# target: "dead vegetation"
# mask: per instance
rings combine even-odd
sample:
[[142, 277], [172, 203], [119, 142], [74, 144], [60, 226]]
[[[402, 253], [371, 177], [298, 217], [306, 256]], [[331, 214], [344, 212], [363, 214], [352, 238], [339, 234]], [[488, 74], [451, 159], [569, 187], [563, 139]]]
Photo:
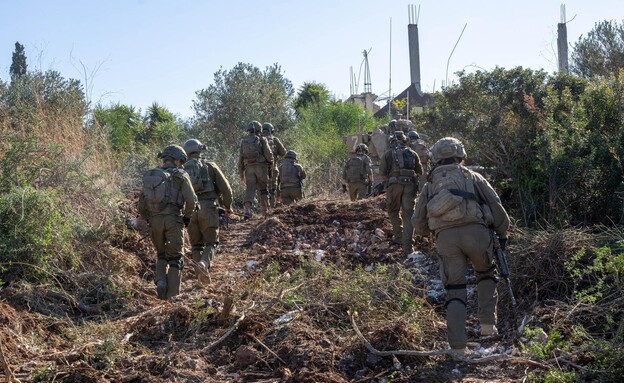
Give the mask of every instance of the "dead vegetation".
[[[229, 228], [222, 230], [220, 253], [211, 272], [212, 282], [208, 287], [197, 282], [192, 267], [185, 268], [182, 294], [167, 303], [156, 299], [152, 281], [153, 255], [143, 232], [124, 229], [109, 240], [115, 245], [93, 249], [93, 256], [75, 269], [57, 273], [51, 284], [33, 285], [17, 280], [4, 286], [0, 310], [2, 360], [6, 362], [4, 381], [43, 382], [316, 382], [519, 381], [534, 373], [554, 368], [604, 376], [604, 371], [594, 367], [601, 354], [582, 348], [583, 337], [596, 336], [597, 332], [578, 333], [578, 323], [593, 324], [596, 331], [611, 321], [620, 324], [608, 337], [622, 337], [621, 316], [605, 303], [607, 298], [621, 309], [622, 294], [579, 305], [561, 298], [576, 285], [553, 256], [568, 257], [588, 244], [589, 237], [576, 230], [548, 234], [545, 238], [516, 232], [510, 251], [510, 266], [519, 308], [511, 311], [502, 287], [499, 313], [501, 336], [491, 339], [478, 339], [474, 287], [469, 288], [469, 339], [475, 363], [456, 361], [445, 355], [444, 289], [439, 282], [435, 250], [427, 239], [419, 239], [416, 253], [407, 258], [390, 240], [391, 229], [383, 208], [383, 197], [352, 203], [339, 200], [313, 201], [276, 209], [270, 218], [230, 223]], [[537, 332], [519, 334], [517, 329], [555, 328], [579, 348], [567, 350], [561, 341], [545, 351], [545, 357], [536, 356]], [[122, 208], [131, 219], [132, 208]]]

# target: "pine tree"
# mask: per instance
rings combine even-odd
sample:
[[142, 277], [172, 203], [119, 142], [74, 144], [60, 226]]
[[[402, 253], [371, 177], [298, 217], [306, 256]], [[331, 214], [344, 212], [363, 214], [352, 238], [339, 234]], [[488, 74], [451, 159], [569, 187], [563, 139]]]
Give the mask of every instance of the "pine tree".
[[17, 42], [15, 44], [15, 50], [12, 55], [12, 63], [10, 67], [10, 73], [11, 77], [17, 77], [22, 76], [26, 74], [27, 70], [26, 56], [24, 50], [24, 46]]

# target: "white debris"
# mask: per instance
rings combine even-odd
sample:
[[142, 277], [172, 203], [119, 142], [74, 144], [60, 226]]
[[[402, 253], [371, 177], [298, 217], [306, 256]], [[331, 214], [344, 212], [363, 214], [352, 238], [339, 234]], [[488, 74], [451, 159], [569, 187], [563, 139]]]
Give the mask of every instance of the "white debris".
[[371, 265], [367, 265], [364, 269], [365, 271], [369, 272], [373, 270], [373, 264], [369, 264]]
[[320, 249], [316, 249], [318, 250], [315, 250], [315, 259], [320, 262], [325, 254], [325, 251]]
[[426, 261], [426, 255], [420, 251], [416, 251], [412, 253], [407, 255], [408, 260], [414, 263], [417, 263], [421, 265]]
[[252, 270], [255, 266], [259, 264], [259, 262], [254, 260], [251, 260], [246, 262], [246, 267], [248, 270]]
[[374, 231], [374, 234], [379, 237], [382, 238], [386, 237], [385, 236], [385, 234], [382, 229], [378, 228], [377, 227]]

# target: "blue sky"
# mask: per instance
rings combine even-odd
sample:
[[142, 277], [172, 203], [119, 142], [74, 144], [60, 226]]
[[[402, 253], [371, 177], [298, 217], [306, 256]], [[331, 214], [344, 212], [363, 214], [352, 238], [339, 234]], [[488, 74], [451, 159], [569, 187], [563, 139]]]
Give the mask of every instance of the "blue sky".
[[[419, 25], [422, 87], [424, 91], [438, 90], [446, 80], [448, 63], [448, 81], [456, 80], [455, 71], [521, 66], [556, 72], [556, 35], [561, 3], [566, 5], [568, 40], [572, 46], [581, 35], [586, 35], [598, 21], [609, 20], [624, 22], [624, 0], [568, 1], [527, 0], [521, 1], [461, 1], [431, 0], [420, 2], [355, 0], [351, 1], [247, 0], [213, 1], [89, 0], [5, 0], [0, 3], [0, 79], [8, 80], [12, 54], [16, 40], [25, 46], [30, 69], [55, 69], [68, 78], [87, 79], [89, 100], [106, 104], [120, 102], [144, 110], [155, 101], [182, 117], [192, 117], [195, 92], [213, 83], [214, 73], [221, 68], [228, 70], [241, 61], [262, 68], [277, 62], [296, 88], [307, 82], [314, 81], [325, 84], [335, 97], [345, 100], [350, 94], [350, 66], [358, 74], [363, 58], [362, 51], [368, 50], [373, 93], [380, 95], [388, 92], [391, 78], [392, 93], [397, 94], [409, 85], [407, 31], [409, 3], [420, 8]], [[465, 25], [466, 29], [449, 61], [449, 56]], [[358, 88], [363, 91], [363, 73]]]

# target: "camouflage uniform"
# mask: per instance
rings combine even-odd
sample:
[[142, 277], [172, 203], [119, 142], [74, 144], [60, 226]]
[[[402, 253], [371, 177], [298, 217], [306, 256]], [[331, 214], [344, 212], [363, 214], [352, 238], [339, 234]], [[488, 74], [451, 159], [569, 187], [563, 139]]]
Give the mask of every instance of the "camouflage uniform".
[[297, 154], [293, 151], [288, 151], [279, 168], [279, 172], [278, 195], [283, 205], [288, 205], [303, 198], [303, 180], [308, 176], [303, 168], [297, 161]]
[[[412, 252], [413, 248], [413, 228], [411, 222], [411, 217], [413, 212], [418, 185], [418, 177], [422, 172], [422, 168], [420, 162], [416, 153], [405, 145], [406, 138], [402, 132], [395, 132], [394, 137], [400, 137], [395, 147], [387, 151], [381, 159], [380, 172], [383, 181], [387, 181], [386, 200], [388, 213], [393, 229], [394, 241], [402, 244], [404, 253], [408, 254]], [[413, 157], [413, 163], [409, 165], [402, 160], [407, 157]]]
[[[362, 151], [357, 151], [353, 156], [346, 161], [342, 174], [342, 181], [343, 185], [347, 185], [350, 199], [352, 201], [360, 200], [366, 198], [369, 191], [369, 187], [371, 184], [373, 179], [372, 162], [369, 156]], [[349, 168], [354, 158], [360, 159], [362, 164], [358, 177], [349, 176]], [[361, 162], [357, 162], [358, 165]]]
[[219, 240], [219, 217], [218, 208], [220, 204], [227, 211], [232, 211], [232, 190], [228, 181], [216, 163], [207, 161], [200, 158], [201, 144], [198, 140], [196, 145], [192, 145], [194, 140], [189, 140], [183, 147], [200, 147], [197, 151], [187, 150], [190, 159], [183, 165], [191, 180], [199, 202], [200, 209], [194, 213], [188, 227], [189, 238], [192, 248], [192, 259], [205, 269], [210, 268], [217, 251]]
[[[426, 183], [419, 196], [412, 220], [416, 234], [426, 236], [432, 231], [436, 238], [436, 246], [440, 259], [440, 271], [442, 280], [447, 290], [447, 324], [448, 340], [452, 349], [464, 351], [467, 341], [466, 329], [467, 273], [467, 262], [471, 262], [477, 278], [478, 312], [482, 335], [491, 335], [495, 333], [497, 295], [496, 291], [497, 275], [493, 255], [493, 245], [488, 226], [495, 230], [501, 241], [501, 246], [505, 242], [509, 225], [509, 218], [496, 192], [483, 176], [460, 165], [460, 161], [465, 157], [465, 152], [460, 141], [453, 138], [443, 138], [432, 147], [432, 154], [435, 165], [431, 172], [430, 181]], [[458, 198], [459, 204], [456, 209], [461, 212], [452, 219], [436, 215], [433, 198], [444, 194], [435, 187], [443, 184], [444, 180], [454, 176], [461, 180], [459, 189], [448, 189], [452, 198]], [[449, 145], [455, 149], [445, 151]], [[484, 328], [489, 328], [487, 334]]]
[[[415, 151], [418, 155], [420, 160], [423, 171], [419, 178], [419, 190], [423, 190], [422, 189], [427, 180], [427, 175], [431, 168], [430, 163], [431, 154], [424, 141], [419, 138], [412, 139], [412, 131], [408, 132], [408, 137], [410, 137], [410, 148]], [[415, 137], [418, 137], [417, 133]]]
[[269, 181], [269, 204], [271, 208], [275, 208], [276, 199], [276, 195], [278, 184], [278, 176], [279, 172], [278, 163], [279, 159], [286, 155], [286, 149], [279, 139], [272, 134], [273, 130], [273, 125], [269, 123], [264, 123], [262, 127], [262, 135], [266, 138], [273, 155], [273, 161], [271, 169], [271, 177]]
[[[269, 180], [268, 173], [273, 164], [273, 154], [265, 137], [259, 136], [261, 125], [255, 121], [249, 124], [248, 135], [241, 140], [240, 151], [238, 163], [238, 169], [241, 180], [246, 186], [244, 201], [246, 217], [250, 217], [256, 190], [260, 192], [260, 205], [264, 215], [268, 214], [269, 202], [269, 195], [268, 186]], [[244, 150], [245, 145], [255, 145], [257, 148], [257, 153], [254, 158], [245, 157]], [[250, 126], [258, 126], [255, 131]]]
[[[154, 279], [157, 286], [157, 293], [160, 299], [167, 299], [179, 294], [181, 278], [181, 272], [183, 265], [183, 229], [186, 221], [190, 220], [196, 207], [197, 199], [192, 187], [188, 174], [177, 166], [170, 157], [165, 157], [163, 166], [159, 168], [172, 175], [172, 194], [165, 208], [158, 212], [148, 210], [145, 195], [143, 191], [139, 197], [138, 209], [141, 216], [149, 223], [150, 235], [153, 244], [156, 250], [157, 256]], [[183, 148], [177, 147], [182, 152]], [[155, 169], [145, 174], [152, 173]]]

